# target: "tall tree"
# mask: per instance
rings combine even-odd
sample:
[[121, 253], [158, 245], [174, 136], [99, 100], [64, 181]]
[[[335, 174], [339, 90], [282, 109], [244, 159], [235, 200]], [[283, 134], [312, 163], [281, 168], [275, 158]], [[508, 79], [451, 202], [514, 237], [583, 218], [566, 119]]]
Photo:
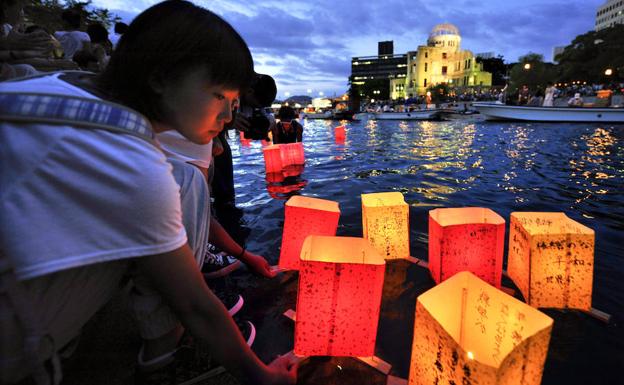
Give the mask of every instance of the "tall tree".
[[[559, 61], [559, 80], [567, 82], [572, 81], [583, 81], [601, 83], [607, 81], [624, 81], [624, 25], [618, 24], [614, 26], [598, 31], [590, 31], [575, 38], [556, 59]], [[604, 74], [607, 69], [611, 69], [611, 75]]]
[[510, 91], [514, 92], [523, 85], [527, 85], [529, 89], [534, 90], [539, 87], [545, 88], [548, 82], [555, 82], [557, 75], [557, 71], [555, 67], [552, 63], [545, 63], [542, 55], [534, 53], [529, 53], [518, 58], [518, 62], [510, 69]]

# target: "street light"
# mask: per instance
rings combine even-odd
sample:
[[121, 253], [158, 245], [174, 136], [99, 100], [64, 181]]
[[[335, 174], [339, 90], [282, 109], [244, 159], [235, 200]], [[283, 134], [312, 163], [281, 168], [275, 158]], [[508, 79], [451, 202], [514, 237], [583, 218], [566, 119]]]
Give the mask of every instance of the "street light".
[[529, 63], [525, 63], [524, 65], [524, 69], [526, 70], [530, 70], [531, 68], [531, 64]]
[[613, 74], [613, 70], [610, 68], [609, 68], [605, 70], [604, 74], [607, 76], [611, 76]]

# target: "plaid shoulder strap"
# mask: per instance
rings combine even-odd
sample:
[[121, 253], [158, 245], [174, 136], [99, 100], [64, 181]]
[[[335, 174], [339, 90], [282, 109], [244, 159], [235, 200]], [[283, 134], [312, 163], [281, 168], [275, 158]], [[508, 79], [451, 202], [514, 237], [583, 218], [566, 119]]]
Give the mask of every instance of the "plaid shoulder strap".
[[102, 100], [54, 94], [10, 92], [0, 92], [0, 121], [8, 121], [28, 123], [68, 124], [80, 127], [101, 129], [133, 135], [154, 144], [154, 135], [150, 122], [142, 115], [124, 106]]

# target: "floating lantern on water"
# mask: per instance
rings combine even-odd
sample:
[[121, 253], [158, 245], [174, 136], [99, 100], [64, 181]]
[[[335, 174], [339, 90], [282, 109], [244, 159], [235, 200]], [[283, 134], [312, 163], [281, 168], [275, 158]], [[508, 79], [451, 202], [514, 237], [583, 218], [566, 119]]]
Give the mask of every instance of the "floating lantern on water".
[[251, 145], [252, 140], [246, 138], [244, 132], [242, 131], [240, 131], [240, 141], [242, 146], [246, 147], [250, 147]]
[[272, 173], [281, 173], [282, 169], [282, 158], [280, 145], [271, 145], [263, 148], [263, 152], [265, 163], [265, 170], [267, 174]]
[[362, 194], [362, 209], [363, 235], [379, 252], [386, 259], [392, 259], [407, 258], [410, 256], [409, 245], [409, 207], [405, 201], [403, 195], [399, 192], [380, 193]]
[[510, 277], [519, 288], [528, 304], [535, 307], [572, 308], [590, 311], [592, 298], [594, 254], [594, 231], [587, 227], [569, 218], [563, 213], [527, 212], [515, 212], [511, 214], [507, 271]]
[[298, 355], [309, 356], [333, 356], [372, 357], [374, 352], [385, 269], [385, 261], [373, 247], [364, 238], [314, 236], [310, 236], [305, 240], [301, 253], [301, 263], [296, 315], [294, 352]]
[[494, 385], [511, 384], [536, 385], [540, 384], [552, 329], [553, 320], [541, 312], [510, 296], [481, 280], [469, 272], [461, 272], [419, 296], [417, 300], [409, 380], [409, 385], [456, 384], [489, 384]]
[[292, 143], [280, 144], [281, 149], [282, 165], [284, 167], [294, 165], [305, 165], [305, 160], [303, 144], [302, 142]]
[[502, 270], [504, 246], [505, 220], [490, 209], [474, 207], [475, 208], [443, 208], [429, 211], [429, 229], [428, 264], [433, 278], [437, 284], [461, 271], [469, 271], [497, 288], [501, 287]]
[[317, 235], [332, 236], [336, 234], [340, 213], [338, 202], [333, 201], [301, 196], [293, 196], [286, 202], [285, 209], [285, 217], [281, 248], [279, 263], [280, 268], [287, 269], [298, 270], [300, 265], [300, 256], [302, 246], [307, 236], [312, 235]]
[[346, 135], [345, 126], [341, 126], [343, 125], [336, 127], [334, 130], [335, 139], [336, 143], [340, 143], [338, 142], [344, 143], [345, 141]]

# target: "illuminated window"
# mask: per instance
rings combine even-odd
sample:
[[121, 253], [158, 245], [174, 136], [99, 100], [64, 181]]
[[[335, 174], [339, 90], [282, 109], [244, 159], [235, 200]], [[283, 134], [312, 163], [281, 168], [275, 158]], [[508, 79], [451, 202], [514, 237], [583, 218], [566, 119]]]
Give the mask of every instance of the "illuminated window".
[[447, 59], [447, 53], [445, 52], [443, 53], [442, 54], [442, 59]]
[[448, 67], [446, 66], [442, 66], [442, 75], [446, 75], [447, 73]]
[[426, 73], [428, 69], [428, 63], [425, 63], [424, 70]]
[[427, 85], [427, 80], [425, 77], [424, 82], [424, 87], [428, 86]]

